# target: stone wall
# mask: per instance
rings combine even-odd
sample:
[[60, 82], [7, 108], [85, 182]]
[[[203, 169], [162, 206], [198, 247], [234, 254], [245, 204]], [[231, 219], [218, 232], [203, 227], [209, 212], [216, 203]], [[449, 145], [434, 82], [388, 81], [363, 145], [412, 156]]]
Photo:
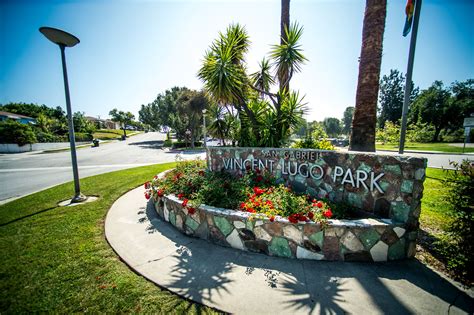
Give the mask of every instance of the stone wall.
[[261, 253], [273, 256], [303, 259], [327, 260], [362, 261], [379, 261], [396, 260], [415, 256], [415, 247], [416, 231], [409, 231], [401, 224], [394, 223], [389, 219], [329, 220], [327, 227], [313, 222], [305, 222], [294, 224], [285, 219], [277, 218], [273, 223], [266, 219], [251, 218], [249, 213], [217, 208], [203, 205], [197, 209], [195, 213], [189, 214], [187, 209], [181, 205], [182, 201], [173, 195], [169, 195], [154, 200], [155, 208], [159, 216], [185, 234], [207, 240], [212, 243], [241, 250]]
[[210, 170], [217, 171], [224, 170], [235, 173], [243, 172], [247, 169], [266, 168], [277, 178], [277, 183], [284, 183], [291, 186], [295, 191], [306, 193], [319, 198], [327, 198], [335, 202], [344, 203], [379, 217], [392, 219], [394, 223], [403, 225], [410, 230], [417, 230], [421, 205], [421, 201], [427, 160], [423, 158], [363, 153], [343, 153], [332, 151], [293, 149], [209, 147], [207, 152], [208, 166]]

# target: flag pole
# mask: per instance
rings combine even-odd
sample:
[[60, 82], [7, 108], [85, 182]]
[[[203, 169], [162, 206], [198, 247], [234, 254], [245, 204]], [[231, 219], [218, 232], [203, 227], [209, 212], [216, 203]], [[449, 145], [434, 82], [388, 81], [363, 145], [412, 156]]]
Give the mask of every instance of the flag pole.
[[408, 62], [405, 87], [403, 108], [402, 113], [402, 118], [400, 134], [399, 155], [404, 153], [405, 140], [407, 124], [408, 105], [409, 105], [412, 88], [412, 76], [417, 35], [419, 18], [422, 4], [422, 0], [415, 0], [415, 9], [413, 19], [413, 26], [410, 43]]

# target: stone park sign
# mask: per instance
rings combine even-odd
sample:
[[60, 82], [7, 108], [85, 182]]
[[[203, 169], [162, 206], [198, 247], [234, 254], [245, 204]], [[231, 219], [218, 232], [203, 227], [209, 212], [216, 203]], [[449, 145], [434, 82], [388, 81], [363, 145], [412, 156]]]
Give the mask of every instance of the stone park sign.
[[235, 173], [245, 172], [246, 169], [265, 169], [274, 175], [279, 183], [284, 183], [291, 186], [295, 191], [349, 205], [357, 209], [382, 218], [389, 218], [395, 221], [409, 225], [412, 229], [417, 227], [424, 181], [425, 177], [426, 159], [401, 156], [380, 155], [364, 153], [343, 153], [332, 151], [297, 149], [251, 148], [226, 148], [210, 147], [208, 151], [208, 165], [211, 171], [223, 170]]
[[[297, 192], [305, 193], [339, 203], [344, 203], [363, 212], [362, 219], [343, 220], [331, 219], [325, 227], [313, 221], [292, 223], [286, 218], [275, 218], [274, 222], [265, 217], [253, 218], [251, 213], [201, 205], [192, 213], [188, 212], [180, 199], [172, 195], [155, 198], [154, 205], [159, 216], [185, 234], [207, 240], [215, 244], [232, 247], [240, 250], [263, 253], [272, 256], [302, 259], [358, 261], [379, 261], [395, 260], [413, 257], [416, 251], [416, 241], [426, 163], [426, 159], [418, 158], [360, 153], [344, 153], [329, 151], [294, 149], [209, 147], [207, 151], [208, 168], [212, 171], [226, 171], [234, 173], [242, 173], [249, 169], [265, 169], [276, 177], [278, 183], [289, 185]], [[164, 172], [157, 177], [165, 176]]]

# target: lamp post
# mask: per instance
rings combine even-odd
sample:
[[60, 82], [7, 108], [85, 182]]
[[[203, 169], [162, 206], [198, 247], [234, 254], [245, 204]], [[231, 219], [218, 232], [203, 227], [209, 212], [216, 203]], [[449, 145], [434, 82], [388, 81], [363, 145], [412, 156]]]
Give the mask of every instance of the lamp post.
[[206, 124], [205, 115], [207, 110], [205, 109], [202, 110], [203, 116], [203, 126], [204, 142], [204, 148], [207, 149], [207, 139], [206, 132], [207, 134], [206, 128]]
[[65, 54], [65, 48], [74, 46], [81, 41], [73, 35], [61, 30], [49, 27], [42, 27], [38, 30], [48, 39], [59, 46], [61, 54], [63, 74], [65, 93], [67, 112], [69, 131], [70, 148], [73, 172], [75, 192], [74, 196], [71, 201], [71, 203], [76, 203], [84, 201], [88, 198], [80, 193], [80, 189], [79, 176], [77, 164], [77, 159], [75, 147], [75, 142], [74, 129], [70, 99]]

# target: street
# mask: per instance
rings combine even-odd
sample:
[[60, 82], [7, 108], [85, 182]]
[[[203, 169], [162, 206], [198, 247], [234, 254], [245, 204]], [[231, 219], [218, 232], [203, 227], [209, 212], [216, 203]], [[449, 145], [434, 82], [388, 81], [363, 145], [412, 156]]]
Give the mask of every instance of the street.
[[[62, 152], [50, 153], [33, 152], [14, 154], [0, 154], [0, 205], [10, 200], [72, 180], [71, 156], [69, 151], [60, 151]], [[77, 152], [80, 178], [133, 167], [176, 161], [176, 154], [163, 150], [161, 146], [166, 134], [155, 132], [150, 132], [131, 137], [126, 140], [103, 144], [96, 148], [89, 147], [78, 149]], [[406, 153], [406, 156], [427, 157], [429, 167], [438, 167], [450, 168], [449, 161], [461, 162], [464, 158], [473, 160], [474, 155], [413, 153]], [[179, 155], [184, 159], [205, 158], [205, 153], [184, 153]], [[382, 154], [397, 154], [393, 152], [378, 152]]]
[[[52, 153], [45, 153], [33, 152], [13, 154], [0, 154], [0, 204], [8, 200], [29, 194], [53, 186], [73, 180], [70, 150]], [[133, 167], [176, 161], [176, 153], [170, 153], [163, 150], [161, 146], [166, 135], [158, 132], [150, 132], [131, 137], [124, 141], [119, 141], [103, 144], [96, 148], [89, 147], [77, 149], [77, 154], [80, 178]], [[205, 153], [184, 153], [179, 155], [184, 159], [194, 159], [198, 157], [205, 158]]]

